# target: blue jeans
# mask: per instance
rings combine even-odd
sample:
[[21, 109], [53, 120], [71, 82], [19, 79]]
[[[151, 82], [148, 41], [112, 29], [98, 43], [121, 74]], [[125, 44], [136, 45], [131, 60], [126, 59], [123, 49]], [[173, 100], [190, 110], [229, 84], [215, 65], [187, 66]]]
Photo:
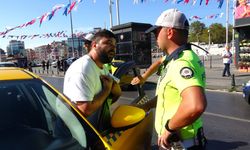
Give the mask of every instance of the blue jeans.
[[225, 76], [227, 72], [228, 77], [229, 76], [231, 76], [230, 71], [230, 63], [224, 63], [224, 67], [225, 65], [222, 76]]

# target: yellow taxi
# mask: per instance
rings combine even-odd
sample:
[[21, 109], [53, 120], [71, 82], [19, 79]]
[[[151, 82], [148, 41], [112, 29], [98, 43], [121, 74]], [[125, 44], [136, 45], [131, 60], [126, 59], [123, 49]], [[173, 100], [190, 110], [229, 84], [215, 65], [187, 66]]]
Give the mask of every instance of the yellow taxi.
[[[1, 67], [0, 72], [0, 147], [5, 150], [14, 149], [26, 150], [55, 149], [61, 149], [65, 150], [69, 149], [98, 150], [139, 150], [150, 149], [153, 124], [153, 116], [151, 111], [146, 112], [139, 108], [128, 105], [122, 105], [117, 107], [113, 112], [110, 121], [111, 127], [104, 132], [100, 132], [92, 126], [84, 116], [80, 112], [69, 99], [59, 92], [52, 86], [40, 77], [24, 69], [18, 68]], [[134, 103], [143, 103], [148, 100], [144, 95], [140, 95], [139, 97], [135, 98]]]

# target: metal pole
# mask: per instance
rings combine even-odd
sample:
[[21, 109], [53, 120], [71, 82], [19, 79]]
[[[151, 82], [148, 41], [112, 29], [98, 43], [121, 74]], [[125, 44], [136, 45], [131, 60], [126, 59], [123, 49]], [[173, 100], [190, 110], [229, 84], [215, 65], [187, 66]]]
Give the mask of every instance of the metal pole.
[[212, 67], [212, 55], [210, 55], [210, 70]]
[[209, 37], [209, 49], [208, 49], [210, 52], [211, 42], [210, 29], [209, 31], [208, 29]]
[[[70, 16], [71, 30], [72, 44], [72, 49], [73, 57], [75, 57], [74, 52], [74, 43], [73, 30], [73, 26], [72, 17], [72, 13], [71, 12], [73, 11], [70, 11]], [[69, 0], [70, 5], [71, 4], [71, 0]]]
[[226, 3], [226, 46], [228, 46], [228, 32], [229, 18], [229, 0], [227, 0]]
[[234, 87], [235, 87], [236, 83], [235, 82], [235, 76], [236, 75], [232, 74], [231, 86]]
[[116, 6], [117, 20], [117, 25], [120, 25], [120, 20], [119, 7], [119, 0], [116, 0]]
[[[235, 54], [235, 36], [234, 38], [235, 31], [233, 27], [232, 32], [232, 49]], [[233, 14], [232, 20], [233, 18], [233, 26], [235, 26], [235, 18], [234, 20], [235, 16], [234, 18], [235, 14], [235, 11]], [[236, 2], [236, 0], [234, 0], [233, 3], [233, 10], [235, 10]]]
[[113, 25], [112, 12], [112, 0], [109, 0], [109, 8], [110, 22], [110, 27], [111, 29]]

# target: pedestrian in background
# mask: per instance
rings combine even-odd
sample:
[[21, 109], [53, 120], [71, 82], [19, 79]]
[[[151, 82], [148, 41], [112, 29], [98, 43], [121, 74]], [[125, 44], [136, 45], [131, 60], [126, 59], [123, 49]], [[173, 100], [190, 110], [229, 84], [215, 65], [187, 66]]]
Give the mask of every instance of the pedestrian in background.
[[59, 73], [61, 70], [61, 63], [59, 59], [57, 59], [57, 69]]
[[224, 77], [226, 77], [226, 73], [228, 77], [231, 76], [230, 69], [230, 65], [232, 62], [232, 53], [230, 51], [230, 46], [226, 45], [225, 50], [224, 50], [222, 55], [224, 67], [222, 75]]
[[50, 64], [49, 60], [47, 60], [46, 64], [46, 68], [48, 72]]
[[45, 60], [42, 60], [42, 64], [43, 72], [45, 69], [46, 64]]
[[157, 98], [156, 98], [141, 106], [145, 111], [156, 106], [155, 123], [155, 128], [158, 135], [158, 143], [159, 149], [169, 149], [170, 147], [174, 147], [175, 142], [171, 142], [173, 135], [178, 135], [179, 140], [178, 145], [183, 147], [181, 148], [190, 150], [205, 149], [206, 140], [203, 131], [201, 116], [205, 110], [206, 106], [205, 85], [206, 81], [205, 76], [205, 69], [200, 59], [191, 49], [191, 45], [187, 44], [189, 24], [185, 15], [176, 9], [170, 9], [163, 12], [158, 18], [154, 26], [145, 32], [154, 32], [159, 48], [164, 51], [167, 55], [163, 63], [163, 67], [156, 91]]
[[32, 62], [30, 61], [28, 64], [28, 70], [31, 72], [33, 72], [32, 66]]

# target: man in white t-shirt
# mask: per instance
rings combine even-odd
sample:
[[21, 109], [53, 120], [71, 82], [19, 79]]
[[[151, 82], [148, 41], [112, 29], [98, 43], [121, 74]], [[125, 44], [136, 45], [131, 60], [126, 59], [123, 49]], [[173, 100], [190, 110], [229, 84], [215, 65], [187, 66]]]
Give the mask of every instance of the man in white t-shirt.
[[226, 75], [227, 72], [227, 76], [231, 76], [230, 69], [230, 65], [232, 62], [232, 53], [230, 52], [230, 48], [231, 47], [227, 46], [225, 48], [225, 52], [224, 50], [222, 55], [224, 66], [224, 67], [222, 75], [224, 78]]
[[108, 30], [101, 30], [94, 35], [91, 45], [91, 49], [90, 52], [77, 60], [69, 67], [65, 75], [64, 82], [64, 87], [63, 92], [71, 101], [75, 103], [78, 108], [88, 119], [96, 128], [99, 114], [101, 110], [101, 106], [102, 106], [109, 95], [112, 94], [112, 102], [114, 102], [118, 99], [121, 94], [121, 90], [119, 84], [115, 83], [112, 78], [108, 76], [109, 71], [104, 69], [103, 65], [111, 62], [115, 55], [116, 46], [116, 42], [114, 34]]

